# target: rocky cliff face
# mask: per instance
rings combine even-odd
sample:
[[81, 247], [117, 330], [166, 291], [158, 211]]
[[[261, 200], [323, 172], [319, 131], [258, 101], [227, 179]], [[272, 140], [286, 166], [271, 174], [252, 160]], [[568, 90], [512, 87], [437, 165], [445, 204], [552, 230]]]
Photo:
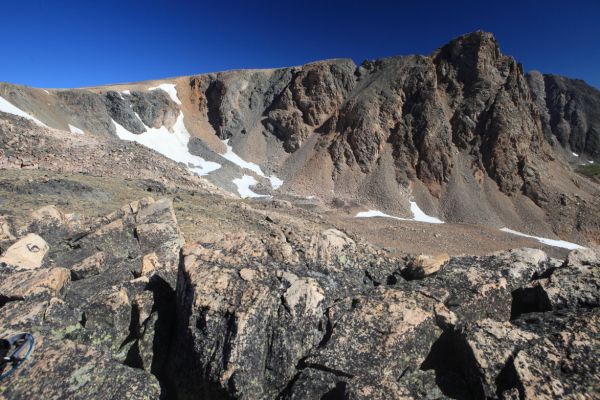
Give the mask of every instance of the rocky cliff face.
[[580, 80], [576, 80], [554, 75], [542, 75], [536, 72], [526, 75], [540, 112], [541, 118], [545, 132], [549, 136], [555, 137], [561, 146], [570, 148], [574, 152], [578, 154], [587, 154], [593, 157], [598, 158], [600, 138], [600, 96], [597, 90]]

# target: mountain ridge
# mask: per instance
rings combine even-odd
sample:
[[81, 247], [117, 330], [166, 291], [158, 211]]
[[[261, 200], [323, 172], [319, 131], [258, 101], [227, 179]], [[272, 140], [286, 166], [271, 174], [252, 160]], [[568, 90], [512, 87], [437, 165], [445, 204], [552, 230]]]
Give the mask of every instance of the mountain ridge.
[[[365, 205], [404, 216], [409, 212], [408, 201], [413, 196], [425, 210], [451, 222], [482, 223], [499, 227], [505, 226], [541, 235], [553, 235], [573, 240], [598, 242], [597, 225], [572, 229], [564, 227], [580, 226], [577, 215], [591, 215], [597, 186], [574, 182], [584, 178], [572, 173], [572, 164], [598, 160], [600, 153], [600, 118], [594, 104], [600, 100], [600, 92], [582, 83], [533, 72], [525, 74], [519, 62], [501, 53], [497, 40], [489, 33], [480, 31], [460, 36], [426, 56], [393, 56], [356, 65], [351, 59], [330, 59], [293, 67], [270, 69], [236, 70], [127, 84], [43, 92], [4, 84], [0, 85], [0, 94], [28, 112], [37, 107], [36, 117], [50, 126], [66, 130], [72, 125], [95, 135], [115, 137], [115, 122], [134, 134], [143, 135], [147, 127], [172, 129], [180, 111], [190, 136], [188, 146], [202, 158], [227, 166], [208, 175], [208, 179], [229, 191], [236, 192], [233, 167], [222, 160], [225, 139], [241, 157], [261, 166], [268, 174], [285, 176], [282, 192], [298, 195], [317, 196], [326, 203]], [[566, 192], [579, 195], [583, 205], [565, 212], [561, 196]], [[250, 174], [264, 193], [273, 189], [262, 175]], [[165, 91], [152, 90], [167, 85], [184, 104], [176, 104]], [[582, 218], [585, 225], [594, 219]], [[540, 210], [552, 217], [540, 216]]]

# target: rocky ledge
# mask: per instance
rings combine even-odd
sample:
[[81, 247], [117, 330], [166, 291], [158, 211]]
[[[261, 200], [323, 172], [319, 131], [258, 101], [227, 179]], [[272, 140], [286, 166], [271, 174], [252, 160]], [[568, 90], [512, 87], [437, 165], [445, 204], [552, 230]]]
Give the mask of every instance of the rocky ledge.
[[156, 398], [265, 399], [482, 399], [597, 398], [600, 394], [600, 373], [597, 361], [600, 354], [600, 252], [588, 249], [571, 252], [564, 261], [550, 258], [541, 250], [519, 249], [478, 257], [421, 256], [414, 258], [395, 258], [381, 250], [356, 241], [334, 228], [313, 232], [282, 224], [266, 216], [267, 234], [245, 232], [208, 235], [204, 242], [184, 244], [170, 199], [143, 198], [99, 219], [64, 213], [51, 205], [34, 212], [23, 226], [7, 215], [0, 218], [0, 337], [31, 331], [37, 343], [29, 359], [10, 377], [0, 383], [0, 398], [152, 399]]

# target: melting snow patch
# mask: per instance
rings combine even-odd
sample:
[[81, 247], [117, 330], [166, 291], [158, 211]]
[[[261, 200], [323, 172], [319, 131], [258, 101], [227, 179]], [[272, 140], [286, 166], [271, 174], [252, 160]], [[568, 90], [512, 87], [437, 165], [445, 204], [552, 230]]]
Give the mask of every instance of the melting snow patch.
[[0, 111], [23, 117], [31, 120], [40, 126], [47, 127], [46, 125], [34, 117], [25, 112], [12, 104], [0, 96]]
[[437, 218], [428, 215], [424, 213], [414, 201], [410, 201], [411, 209], [412, 214], [413, 212], [413, 220], [421, 222], [423, 222], [435, 224], [440, 224], [444, 223], [444, 222]]
[[129, 131], [115, 121], [112, 121], [116, 128], [117, 136], [123, 140], [134, 141], [154, 150], [172, 160], [186, 164], [192, 171], [202, 176], [219, 169], [221, 165], [217, 163], [204, 160], [204, 159], [189, 152], [188, 145], [190, 135], [185, 127], [183, 120], [183, 115], [181, 111], [173, 127], [173, 133], [169, 132], [165, 125], [157, 129], [155, 128], [146, 127], [147, 131], [141, 134], [135, 134]]
[[283, 185], [283, 180], [280, 179], [273, 175], [267, 177], [262, 170], [259, 165], [244, 160], [235, 153], [233, 151], [232, 147], [228, 143], [229, 139], [221, 141], [226, 145], [226, 151], [223, 155], [222, 153], [221, 156], [231, 162], [243, 169], [247, 169], [254, 172], [259, 176], [268, 178], [270, 182], [273, 189], [277, 189]]
[[589, 160], [588, 163], [593, 164], [594, 164], [594, 161], [593, 160]]
[[411, 219], [397, 217], [387, 214], [384, 213], [378, 210], [368, 210], [370, 211], [366, 211], [357, 213], [355, 217], [360, 218], [381, 217], [390, 218], [405, 221], [410, 221]]
[[535, 239], [544, 244], [555, 247], [559, 247], [572, 250], [575, 249], [583, 249], [584, 247], [577, 244], [561, 240], [550, 239], [546, 238], [538, 237], [526, 234], [506, 228], [502, 228], [499, 230], [515, 235]]
[[277, 189], [283, 185], [283, 180], [280, 179], [275, 176], [269, 176], [269, 180], [273, 189]]
[[221, 156], [226, 159], [235, 164], [241, 168], [250, 170], [254, 172], [259, 176], [264, 177], [265, 175], [261, 169], [260, 166], [254, 163], [245, 161], [240, 157], [234, 153], [232, 147], [228, 145], [229, 139], [223, 141], [226, 147], [226, 153]]
[[182, 104], [178, 97], [177, 93], [176, 86], [175, 84], [160, 84], [159, 86], [155, 87], [149, 88], [150, 91], [159, 89], [165, 91], [175, 103], [180, 105]]
[[572, 155], [576, 157], [580, 157], [579, 156], [577, 153], [573, 152], [572, 151]]
[[410, 201], [411, 209], [412, 214], [413, 212], [413, 218], [403, 218], [390, 215], [382, 212], [378, 210], [371, 210], [364, 212], [359, 212], [355, 217], [361, 218], [376, 217], [381, 217], [390, 218], [403, 221], [413, 221], [430, 223], [435, 224], [440, 224], [444, 223], [444, 222], [434, 217], [429, 216], [422, 211], [418, 206], [416, 202]]
[[84, 134], [84, 131], [72, 125], [68, 124], [69, 130], [73, 133], [80, 134]]
[[125, 90], [120, 92], [123, 94], [130, 95], [130, 93], [131, 95], [130, 90]]
[[251, 197], [253, 198], [270, 197], [270, 196], [258, 194], [251, 190], [250, 187], [258, 183], [255, 178], [249, 175], [243, 175], [242, 178], [237, 178], [232, 181], [236, 186], [241, 198], [246, 198]]

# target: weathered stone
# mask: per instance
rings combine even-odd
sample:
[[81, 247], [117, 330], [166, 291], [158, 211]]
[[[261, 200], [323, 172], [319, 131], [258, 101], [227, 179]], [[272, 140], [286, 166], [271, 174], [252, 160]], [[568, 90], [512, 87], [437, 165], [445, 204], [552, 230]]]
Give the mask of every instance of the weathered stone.
[[512, 302], [512, 292], [519, 287], [528, 283], [535, 276], [546, 270], [547, 255], [540, 250], [528, 249], [516, 249], [511, 251], [495, 253], [489, 256], [477, 257], [458, 257], [450, 259], [441, 271], [424, 281], [418, 281], [425, 291], [429, 292], [435, 289], [448, 293], [439, 299], [462, 320], [473, 320], [489, 318], [501, 321], [507, 321], [511, 318]]
[[407, 266], [403, 271], [403, 276], [409, 279], [420, 279], [438, 272], [449, 259], [448, 254], [444, 253], [443, 254], [433, 255], [419, 255], [409, 262]]
[[587, 308], [600, 306], [600, 252], [590, 249], [571, 251], [563, 265], [557, 268], [550, 269], [528, 285], [515, 291], [513, 295], [514, 299], [514, 305], [513, 316], [515, 317], [522, 313], [529, 312], [538, 312], [568, 308], [586, 307]]
[[35, 335], [36, 342], [34, 352], [24, 365], [11, 377], [9, 384], [2, 383], [0, 387], [0, 397], [8, 399], [27, 398], [42, 398], [47, 399], [56, 398], [89, 399], [107, 400], [116, 398], [133, 400], [158, 399], [160, 395], [160, 387], [157, 379], [145, 371], [129, 368], [111, 359], [110, 355], [93, 347], [82, 345], [69, 340], [58, 340], [49, 336]]
[[108, 267], [107, 259], [105, 252], [97, 252], [91, 256], [72, 266], [70, 270], [73, 280], [77, 280], [86, 278], [93, 275], [97, 275], [105, 271]]
[[14, 266], [23, 269], [33, 269], [40, 268], [49, 249], [48, 244], [39, 236], [35, 234], [28, 234], [9, 247], [0, 259], [0, 264], [2, 263]]
[[156, 253], [145, 254], [142, 260], [142, 264], [139, 273], [140, 277], [141, 276], [153, 273], [155, 270], [159, 268], [159, 261], [157, 256]]
[[51, 297], [58, 296], [70, 282], [70, 275], [68, 269], [57, 267], [54, 268], [40, 269], [16, 272], [5, 277], [0, 284], [0, 298], [15, 299], [22, 299], [41, 294], [46, 294]]

